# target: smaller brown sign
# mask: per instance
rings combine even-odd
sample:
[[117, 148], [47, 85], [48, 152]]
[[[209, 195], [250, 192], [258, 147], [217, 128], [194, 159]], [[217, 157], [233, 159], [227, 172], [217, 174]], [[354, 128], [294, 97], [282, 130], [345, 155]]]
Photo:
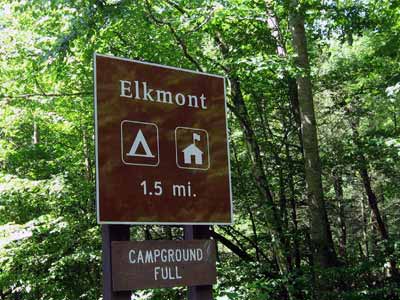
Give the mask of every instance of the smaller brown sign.
[[159, 241], [144, 241], [140, 242], [130, 241], [116, 241], [112, 242], [112, 282], [114, 291], [121, 291], [137, 289], [200, 285], [211, 285], [216, 283], [216, 263], [215, 242], [212, 240], [192, 240], [178, 241], [163, 240]]

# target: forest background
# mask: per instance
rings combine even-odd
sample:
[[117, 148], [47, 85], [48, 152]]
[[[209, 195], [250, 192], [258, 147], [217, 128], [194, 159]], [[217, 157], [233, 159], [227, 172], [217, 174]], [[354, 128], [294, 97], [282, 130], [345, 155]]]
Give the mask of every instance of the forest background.
[[[400, 2], [395, 0], [219, 0], [148, 0], [138, 1], [116, 0], [0, 0], [0, 300], [101, 299], [101, 248], [100, 227], [96, 224], [94, 183], [93, 56], [95, 52], [218, 74], [226, 77], [235, 222], [233, 226], [215, 226], [212, 232], [218, 248], [218, 284], [214, 286], [215, 299], [364, 299], [379, 300], [400, 298], [399, 266], [400, 244]], [[136, 226], [131, 228], [131, 239], [182, 239], [182, 228], [162, 226]], [[185, 299], [186, 288], [134, 291], [134, 299]]]

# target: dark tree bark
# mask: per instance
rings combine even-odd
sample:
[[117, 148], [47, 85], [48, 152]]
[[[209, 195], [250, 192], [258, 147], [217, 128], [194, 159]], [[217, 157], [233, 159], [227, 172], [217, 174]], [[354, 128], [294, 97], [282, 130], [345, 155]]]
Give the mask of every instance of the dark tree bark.
[[338, 210], [338, 216], [339, 238], [339, 254], [344, 260], [346, 257], [347, 232], [347, 230], [345, 219], [345, 215], [343, 195], [343, 181], [341, 172], [338, 168], [334, 168], [332, 173], [334, 182], [334, 187], [336, 199]]
[[172, 227], [168, 225], [167, 225], [163, 226], [163, 228], [165, 237], [167, 240], [171, 240], [173, 239], [172, 232]]
[[[261, 154], [260, 146], [256, 135], [254, 131], [250, 116], [245, 102], [243, 96], [240, 81], [238, 77], [230, 72], [228, 72], [228, 78], [231, 84], [231, 95], [232, 103], [229, 107], [239, 121], [244, 133], [244, 138], [249, 150], [250, 157], [252, 164], [252, 173], [259, 192], [266, 205], [266, 210], [265, 215], [270, 226], [272, 234], [279, 260], [279, 266], [282, 273], [287, 273], [287, 266], [286, 259], [288, 251], [285, 247], [286, 243], [282, 227], [282, 222], [280, 218], [280, 213], [274, 201], [273, 195], [270, 187], [268, 181], [263, 160]], [[229, 52], [228, 48], [223, 42], [221, 37], [218, 34], [214, 37], [223, 57], [229, 57]]]
[[[363, 146], [359, 136], [358, 127], [358, 122], [352, 120], [351, 124], [354, 144], [356, 145], [357, 151], [357, 163], [358, 171], [362, 180], [363, 184], [367, 197], [369, 206], [373, 214], [374, 219], [377, 228], [379, 232], [382, 239], [388, 242], [385, 247], [386, 256], [389, 257], [393, 254], [393, 248], [390, 244], [388, 231], [378, 206], [378, 202], [377, 197], [375, 193], [372, 188], [371, 181], [368, 169], [368, 163], [363, 151]], [[400, 278], [395, 259], [389, 258], [390, 266], [391, 273], [394, 278]]]
[[300, 269], [301, 262], [300, 247], [300, 233], [298, 229], [297, 209], [296, 204], [296, 194], [294, 184], [293, 174], [292, 174], [291, 170], [293, 170], [293, 163], [291, 158], [288, 144], [286, 143], [285, 147], [289, 173], [288, 180], [288, 184], [290, 192], [290, 198], [291, 216], [291, 220], [293, 224], [293, 232], [294, 236], [293, 239], [294, 245], [294, 249], [295, 265], [297, 269]]
[[296, 0], [291, 0], [290, 4], [290, 24], [292, 32], [292, 39], [296, 57], [296, 64], [301, 73], [297, 76], [298, 96], [300, 111], [301, 124], [305, 169], [305, 176], [307, 187], [309, 203], [309, 210], [311, 221], [311, 239], [313, 246], [313, 255], [315, 267], [320, 268], [332, 267], [337, 265], [337, 259], [333, 244], [330, 227], [327, 216], [322, 186], [321, 169], [318, 145], [316, 122], [314, 108], [311, 82], [309, 72], [310, 67], [309, 65], [307, 45], [304, 23], [304, 13], [299, 7], [300, 3]]
[[[376, 196], [373, 190], [372, 191], [371, 183], [368, 171], [364, 165], [360, 167], [360, 168], [359, 172], [362, 179], [365, 191], [367, 195], [369, 205], [373, 213], [375, 221], [376, 221], [381, 237], [386, 240], [389, 238], [389, 235], [386, 227], [381, 216], [380, 210], [379, 210]], [[365, 158], [361, 154], [362, 160], [363, 162]]]
[[150, 226], [148, 225], [146, 225], [144, 229], [145, 240], [152, 240], [153, 238], [150, 231]]
[[260, 147], [258, 143], [257, 138], [253, 129], [247, 109], [242, 94], [239, 80], [233, 76], [230, 77], [233, 106], [230, 107], [233, 112], [238, 119], [244, 131], [244, 137], [250, 151], [250, 156], [252, 163], [252, 173], [254, 177], [256, 185], [262, 197], [265, 201], [266, 207], [268, 210], [265, 215], [267, 216], [267, 221], [270, 225], [272, 230], [272, 234], [276, 244], [276, 249], [279, 262], [279, 266], [282, 273], [287, 273], [287, 257], [288, 249], [285, 248], [286, 243], [284, 235], [279, 211], [275, 204], [271, 190], [264, 169], [264, 164], [261, 155]]
[[363, 228], [362, 226], [363, 232], [363, 241], [365, 249], [365, 254], [362, 250], [361, 243], [360, 244], [361, 255], [367, 257], [365, 258], [369, 258], [369, 254], [368, 235], [368, 227], [367, 216], [365, 212], [364, 196], [360, 200], [361, 217]]
[[[256, 252], [256, 257], [257, 261], [260, 261], [260, 250], [258, 240], [257, 228], [255, 222], [254, 215], [250, 206], [251, 205], [247, 205], [246, 208], [249, 214], [250, 220], [252, 225], [252, 229], [254, 238], [252, 240], [252, 244], [253, 242]], [[230, 147], [232, 150], [235, 163], [237, 171], [238, 174], [242, 174], [242, 170], [240, 167], [240, 163], [238, 158], [236, 146], [234, 141], [230, 141]], [[241, 190], [244, 191], [245, 187], [242, 183], [242, 181], [239, 181], [239, 185]]]
[[245, 261], [254, 261], [254, 258], [246, 252], [229, 240], [220, 234], [212, 230], [211, 233], [211, 235], [213, 238], [221, 243], [229, 249], [235, 254], [239, 257]]

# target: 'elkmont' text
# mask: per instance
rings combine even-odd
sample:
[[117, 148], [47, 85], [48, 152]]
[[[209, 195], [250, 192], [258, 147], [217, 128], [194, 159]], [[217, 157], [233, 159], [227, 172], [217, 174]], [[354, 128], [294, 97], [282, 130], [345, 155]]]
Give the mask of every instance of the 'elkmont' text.
[[191, 95], [186, 95], [182, 93], [178, 93], [174, 94], [169, 91], [150, 88], [147, 82], [141, 82], [137, 80], [133, 81], [124, 80], [120, 80], [120, 97], [132, 98], [132, 99], [163, 103], [166, 104], [175, 104], [179, 106], [186, 106], [190, 107], [203, 109], [207, 109], [206, 102], [206, 97], [202, 93], [201, 96]]

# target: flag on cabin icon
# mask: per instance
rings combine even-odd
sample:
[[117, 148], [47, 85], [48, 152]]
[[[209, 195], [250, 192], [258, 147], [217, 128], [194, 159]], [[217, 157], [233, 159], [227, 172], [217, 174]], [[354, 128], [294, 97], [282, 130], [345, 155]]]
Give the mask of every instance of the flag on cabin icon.
[[196, 146], [195, 141], [200, 141], [201, 137], [198, 133], [193, 133], [193, 143], [188, 146], [183, 150], [182, 151], [184, 154], [184, 163], [187, 164], [192, 164], [193, 162], [192, 163], [193, 159], [196, 165], [202, 165], [203, 163], [203, 151], [202, 151]]
[[182, 127], [178, 127], [175, 129], [176, 149], [176, 159], [178, 168], [191, 169], [199, 169], [204, 170], [208, 169], [210, 165], [209, 155], [208, 134], [206, 130], [200, 129]]

